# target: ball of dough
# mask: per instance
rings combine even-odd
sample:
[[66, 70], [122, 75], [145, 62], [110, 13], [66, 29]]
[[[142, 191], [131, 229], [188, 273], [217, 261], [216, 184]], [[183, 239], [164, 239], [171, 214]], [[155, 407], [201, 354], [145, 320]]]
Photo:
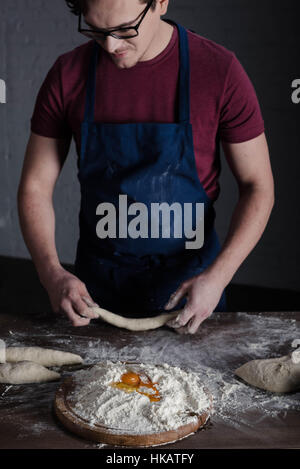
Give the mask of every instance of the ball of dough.
[[255, 360], [250, 361], [235, 370], [235, 374], [251, 385], [252, 385], [265, 390], [278, 393], [283, 393], [292, 392], [300, 389], [300, 363], [294, 364], [290, 355], [278, 358]]
[[0, 383], [15, 384], [39, 383], [57, 380], [60, 379], [60, 374], [50, 370], [39, 364], [33, 362], [27, 361], [22, 361], [17, 363], [6, 363], [0, 365]]

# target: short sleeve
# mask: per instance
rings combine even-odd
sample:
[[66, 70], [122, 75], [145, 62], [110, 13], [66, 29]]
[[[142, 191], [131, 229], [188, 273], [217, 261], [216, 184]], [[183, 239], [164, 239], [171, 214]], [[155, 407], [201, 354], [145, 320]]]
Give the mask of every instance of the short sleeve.
[[49, 71], [40, 89], [36, 100], [33, 114], [31, 120], [31, 128], [32, 132], [45, 137], [52, 138], [66, 138], [71, 136], [71, 131], [67, 123], [64, 108], [63, 90], [61, 76], [60, 58], [57, 59], [57, 60]]
[[244, 141], [250, 140], [258, 136], [264, 132], [265, 128], [263, 119], [260, 107], [255, 90], [246, 72], [234, 54], [232, 60], [228, 73], [221, 103], [219, 127], [219, 132], [220, 139], [229, 143], [240, 143]]

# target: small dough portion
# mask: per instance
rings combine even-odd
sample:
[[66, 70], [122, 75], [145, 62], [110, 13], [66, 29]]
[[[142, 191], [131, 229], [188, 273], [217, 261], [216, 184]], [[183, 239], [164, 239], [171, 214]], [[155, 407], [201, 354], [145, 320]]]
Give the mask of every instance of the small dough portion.
[[294, 364], [298, 364], [299, 363], [300, 365], [300, 349], [298, 350], [297, 350], [293, 352], [292, 351], [291, 357], [292, 361]]
[[5, 363], [6, 361], [6, 347], [4, 341], [3, 342], [0, 338], [0, 363]]
[[181, 310], [175, 312], [169, 313], [164, 313], [154, 317], [144, 318], [127, 318], [116, 314], [106, 310], [99, 307], [92, 307], [93, 312], [99, 315], [101, 319], [110, 324], [120, 328], [124, 328], [133, 331], [144, 331], [154, 329], [161, 327], [166, 324], [166, 323], [180, 314]]
[[295, 339], [294, 341], [293, 339], [292, 345], [291, 343], [292, 348], [298, 348], [296, 347], [300, 346], [300, 339]]
[[39, 383], [53, 381], [60, 379], [60, 374], [50, 370], [39, 364], [28, 361], [22, 361], [17, 363], [6, 363], [0, 365], [0, 383], [13, 384], [18, 384]]
[[81, 356], [71, 353], [50, 349], [38, 347], [7, 347], [6, 350], [6, 362], [15, 363], [26, 360], [45, 366], [58, 366], [76, 364], [80, 364], [84, 361]]
[[248, 362], [242, 366], [235, 370], [235, 374], [251, 385], [252, 385], [265, 390], [278, 393], [283, 393], [292, 392], [300, 389], [300, 363], [294, 363], [290, 354], [282, 357], [269, 359], [253, 360]]

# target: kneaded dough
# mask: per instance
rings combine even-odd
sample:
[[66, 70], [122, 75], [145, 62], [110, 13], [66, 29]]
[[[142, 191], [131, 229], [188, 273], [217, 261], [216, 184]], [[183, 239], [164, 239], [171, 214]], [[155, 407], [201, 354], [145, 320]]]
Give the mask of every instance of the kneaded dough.
[[110, 324], [120, 328], [124, 328], [133, 331], [143, 331], [160, 328], [170, 320], [174, 318], [180, 314], [181, 310], [171, 313], [164, 313], [154, 317], [144, 318], [127, 318], [116, 314], [106, 310], [99, 307], [92, 307], [93, 312], [99, 315], [101, 319]]
[[5, 363], [6, 359], [5, 348], [5, 344], [4, 342], [0, 340], [0, 363]]
[[6, 350], [6, 362], [14, 363], [26, 360], [45, 366], [59, 366], [71, 364], [79, 364], [83, 362], [83, 358], [78, 355], [72, 353], [39, 347], [7, 347]]
[[53, 381], [60, 379], [60, 374], [50, 370], [39, 364], [33, 362], [27, 361], [22, 361], [17, 363], [5, 363], [0, 365], [0, 383], [15, 384], [38, 383]]
[[300, 389], [300, 363], [294, 363], [290, 354], [279, 358], [252, 360], [235, 370], [235, 374], [248, 383], [259, 388], [269, 391], [279, 393], [293, 392]]
[[300, 349], [297, 350], [293, 352], [292, 351], [291, 358], [293, 363], [296, 364], [300, 363]]

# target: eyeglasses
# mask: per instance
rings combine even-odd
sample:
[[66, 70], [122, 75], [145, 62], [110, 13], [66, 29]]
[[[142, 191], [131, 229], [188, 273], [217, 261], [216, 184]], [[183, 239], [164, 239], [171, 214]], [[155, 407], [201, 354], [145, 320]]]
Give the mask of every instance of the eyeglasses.
[[147, 6], [141, 14], [142, 15], [137, 25], [123, 28], [114, 29], [110, 31], [96, 28], [92, 28], [86, 29], [81, 27], [82, 16], [80, 13], [79, 18], [78, 31], [88, 37], [95, 39], [103, 39], [109, 36], [111, 36], [118, 39], [122, 39], [135, 37], [139, 35], [138, 29], [151, 6], [154, 0], [150, 0]]

